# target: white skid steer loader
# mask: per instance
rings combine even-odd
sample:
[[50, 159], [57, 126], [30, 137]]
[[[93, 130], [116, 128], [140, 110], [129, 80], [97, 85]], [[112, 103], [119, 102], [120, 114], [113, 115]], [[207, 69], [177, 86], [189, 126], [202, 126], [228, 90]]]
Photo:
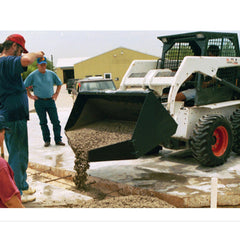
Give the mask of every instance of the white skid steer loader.
[[[119, 91], [108, 93], [83, 93], [79, 95], [71, 114], [65, 130], [73, 130], [104, 118], [125, 121], [135, 121], [135, 128], [129, 141], [94, 149], [89, 152], [89, 161], [102, 161], [107, 160], [136, 158], [159, 146], [163, 146], [172, 149], [191, 149], [195, 158], [201, 165], [213, 167], [220, 165], [227, 161], [231, 150], [240, 154], [240, 59], [238, 39], [237, 34], [231, 33], [205, 32], [194, 32], [190, 33], [158, 37], [163, 43], [163, 49], [162, 58], [158, 60], [137, 60], [133, 61], [122, 80]], [[178, 93], [186, 94], [189, 89], [192, 94], [192, 98], [186, 97], [186, 100], [178, 100]], [[97, 108], [102, 114], [93, 114]], [[211, 48], [215, 51], [211, 56], [209, 52]], [[84, 100], [87, 106], [80, 106]], [[142, 101], [139, 96], [145, 96]]]

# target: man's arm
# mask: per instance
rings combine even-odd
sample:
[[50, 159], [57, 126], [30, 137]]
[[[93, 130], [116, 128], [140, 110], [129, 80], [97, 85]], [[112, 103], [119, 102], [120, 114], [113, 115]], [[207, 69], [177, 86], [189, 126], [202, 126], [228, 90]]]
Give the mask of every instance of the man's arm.
[[3, 144], [5, 132], [5, 129], [0, 129], [0, 143]]
[[24, 67], [26, 67], [32, 64], [37, 58], [42, 57], [44, 56], [44, 52], [43, 51], [39, 51], [39, 52], [30, 53], [24, 54], [21, 58], [21, 65]]
[[24, 208], [24, 207], [22, 203], [19, 198], [15, 195], [13, 195], [12, 198], [5, 203], [4, 204], [9, 208]]
[[31, 94], [30, 89], [28, 86], [26, 89], [27, 90], [27, 94], [30, 99], [36, 100], [39, 98], [36, 96]]
[[58, 85], [56, 91], [52, 97], [52, 99], [56, 101], [57, 98], [61, 89], [61, 86], [63, 85]]

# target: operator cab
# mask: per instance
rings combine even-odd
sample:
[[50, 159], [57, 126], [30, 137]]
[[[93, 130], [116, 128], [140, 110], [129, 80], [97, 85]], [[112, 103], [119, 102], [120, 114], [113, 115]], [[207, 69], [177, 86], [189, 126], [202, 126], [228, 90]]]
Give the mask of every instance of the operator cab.
[[[189, 33], [166, 36], [161, 36], [157, 38], [163, 42], [163, 48], [162, 57], [157, 64], [157, 68], [164, 69], [171, 69], [175, 73], [176, 73], [183, 60], [185, 56], [209, 56], [207, 51], [210, 46], [216, 46], [219, 50], [218, 56], [236, 57], [240, 57], [238, 39], [236, 33], [208, 32], [192, 32], [194, 33]], [[213, 84], [207, 88], [202, 87], [204, 81], [206, 81], [206, 76], [204, 76], [200, 73], [194, 73], [190, 81], [185, 81], [180, 88], [179, 92], [189, 89], [196, 88], [196, 95], [194, 100], [190, 102], [185, 102], [185, 105], [190, 106], [197, 105], [203, 105], [211, 103], [215, 103], [223, 99], [223, 92], [226, 100], [223, 101], [231, 100], [233, 97], [233, 91], [229, 89], [225, 86], [217, 84]], [[237, 80], [239, 76], [239, 69], [234, 70], [225, 68], [223, 69], [219, 69], [218, 73], [220, 78], [223, 77], [228, 81], [230, 77], [230, 80], [232, 82]], [[165, 89], [164, 92], [168, 93], [169, 89]]]

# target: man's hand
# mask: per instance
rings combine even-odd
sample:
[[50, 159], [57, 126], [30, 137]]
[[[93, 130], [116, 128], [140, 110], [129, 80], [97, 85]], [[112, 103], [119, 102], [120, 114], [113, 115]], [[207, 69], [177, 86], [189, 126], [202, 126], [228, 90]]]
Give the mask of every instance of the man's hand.
[[30, 65], [38, 58], [42, 58], [44, 56], [44, 52], [42, 51], [38, 51], [40, 52], [35, 52], [24, 54], [21, 58], [21, 65], [24, 67], [26, 67]]
[[8, 208], [24, 208], [23, 204], [22, 203], [19, 198], [15, 195], [14, 195], [5, 203], [4, 203], [7, 207]]
[[42, 57], [44, 57], [44, 52], [42, 51], [40, 51], [36, 53], [37, 57], [36, 55], [37, 58]]
[[55, 93], [52, 97], [52, 98], [55, 102], [58, 96], [58, 93]]
[[26, 88], [27, 92], [27, 94], [30, 99], [36, 100], [39, 98], [36, 96], [31, 94], [30, 92], [30, 88], [28, 88], [30, 87]]
[[38, 97], [34, 95], [33, 94], [30, 98], [34, 100], [38, 100]]
[[53, 94], [52, 99], [56, 101], [57, 98], [61, 89], [61, 85], [58, 85], [55, 93]]

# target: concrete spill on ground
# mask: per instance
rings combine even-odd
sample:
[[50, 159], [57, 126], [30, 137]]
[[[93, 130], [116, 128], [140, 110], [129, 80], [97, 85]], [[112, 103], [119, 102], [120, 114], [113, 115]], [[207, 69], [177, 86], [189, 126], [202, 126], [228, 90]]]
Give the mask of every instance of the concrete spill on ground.
[[158, 198], [154, 197], [146, 196], [135, 195], [131, 195], [129, 196], [115, 197], [98, 201], [97, 200], [83, 201], [79, 203], [78, 207], [83, 208], [174, 208], [176, 207]]
[[86, 171], [89, 169], [88, 156], [88, 152], [91, 150], [102, 147], [110, 145], [129, 140], [131, 139], [135, 126], [135, 122], [123, 121], [119, 121], [103, 120], [105, 121], [100, 121], [86, 126], [82, 128], [71, 131], [66, 131], [66, 136], [68, 137], [69, 143], [75, 154], [75, 161], [74, 170], [77, 172], [74, 178], [74, 182], [78, 189], [85, 188], [85, 183], [87, 179], [87, 175]]

